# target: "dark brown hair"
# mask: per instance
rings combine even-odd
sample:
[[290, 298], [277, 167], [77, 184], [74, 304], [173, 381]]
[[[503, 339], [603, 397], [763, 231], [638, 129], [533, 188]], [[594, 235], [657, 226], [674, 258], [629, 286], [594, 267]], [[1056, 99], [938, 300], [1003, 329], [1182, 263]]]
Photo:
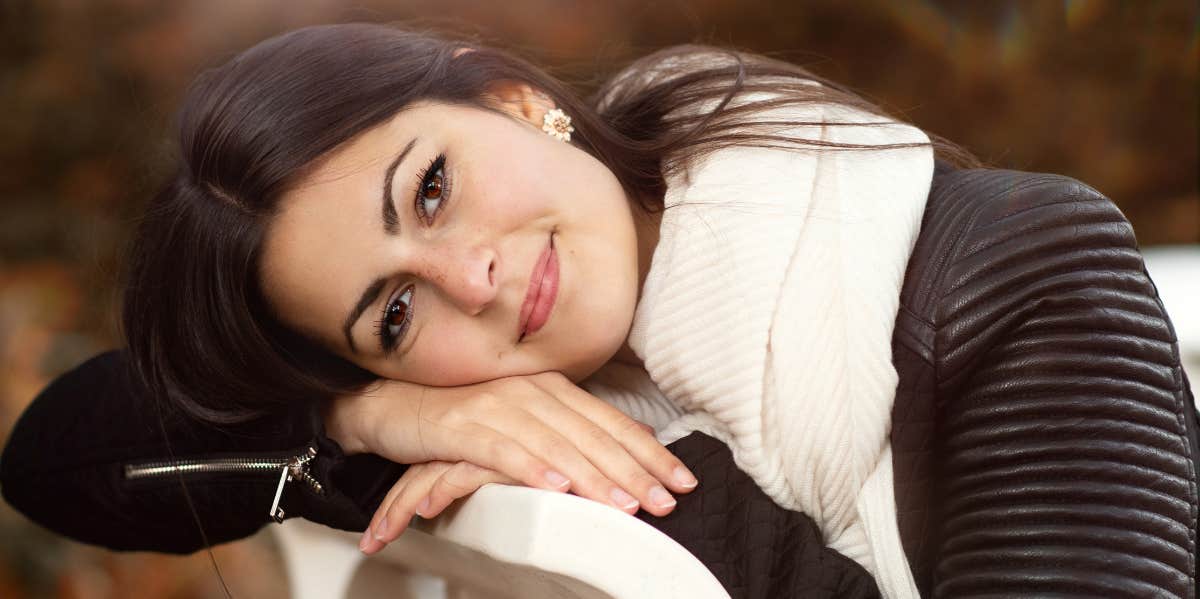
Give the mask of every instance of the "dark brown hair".
[[[896, 146], [858, 147], [778, 135], [780, 127], [807, 123], [755, 120], [764, 109], [790, 104], [824, 102], [852, 106], [883, 117], [882, 111], [842, 86], [817, 77], [798, 66], [760, 56], [702, 46], [676, 46], [637, 60], [587, 100], [538, 68], [509, 53], [450, 38], [378, 24], [344, 24], [304, 28], [261, 42], [223, 65], [200, 74], [188, 92], [178, 117], [180, 166], [154, 198], [138, 230], [128, 265], [122, 323], [137, 378], [172, 411], [220, 425], [245, 421], [303, 401], [321, 400], [362, 388], [375, 377], [285, 328], [271, 315], [258, 284], [263, 235], [283, 196], [321, 157], [421, 99], [497, 110], [486, 95], [491, 82], [520, 80], [548, 94], [574, 120], [573, 142], [610, 168], [630, 198], [652, 211], [661, 209], [666, 177], [697, 157], [729, 145], [749, 144], [801, 150], [848, 151]], [[973, 165], [974, 158], [954, 145], [934, 137], [937, 155], [960, 165]]]

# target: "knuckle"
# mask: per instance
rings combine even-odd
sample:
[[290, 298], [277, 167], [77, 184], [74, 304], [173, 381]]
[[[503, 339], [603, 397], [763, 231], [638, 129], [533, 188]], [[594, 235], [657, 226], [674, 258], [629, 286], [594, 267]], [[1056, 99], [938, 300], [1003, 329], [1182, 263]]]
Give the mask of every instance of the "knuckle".
[[576, 453], [576, 449], [566, 438], [559, 435], [547, 435], [541, 442], [542, 450], [545, 455], [553, 459], [560, 458]]
[[600, 427], [596, 426], [590, 426], [585, 434], [587, 439], [594, 444], [600, 445], [608, 449], [614, 449], [615, 442], [611, 435], [607, 431]]
[[475, 409], [486, 412], [492, 412], [499, 408], [502, 402], [500, 398], [496, 393], [489, 391], [483, 391], [474, 396], [472, 402]]
[[447, 470], [442, 479], [461, 485], [464, 481], [468, 481], [478, 477], [478, 473], [484, 470], [472, 463], [463, 461], [456, 464]]
[[443, 477], [435, 484], [431, 494], [444, 499], [457, 499], [469, 493], [474, 490], [467, 484], [460, 480], [454, 480], [448, 476]]
[[485, 442], [487, 450], [492, 456], [504, 456], [511, 453], [514, 442], [502, 436], [497, 435], [488, 438]]
[[484, 469], [470, 462], [464, 461], [460, 461], [453, 465], [448, 471], [446, 476], [452, 476], [460, 479], [464, 477], [471, 477], [484, 470]]
[[390, 504], [387, 510], [387, 518], [393, 522], [399, 521], [396, 519], [408, 511], [407, 506], [408, 502], [405, 497], [398, 497]]
[[441, 423], [449, 428], [456, 429], [466, 424], [468, 420], [469, 406], [458, 404], [446, 409], [441, 416]]
[[616, 420], [614, 428], [622, 437], [641, 437], [647, 435], [648, 432], [643, 424], [635, 419], [622, 415]]

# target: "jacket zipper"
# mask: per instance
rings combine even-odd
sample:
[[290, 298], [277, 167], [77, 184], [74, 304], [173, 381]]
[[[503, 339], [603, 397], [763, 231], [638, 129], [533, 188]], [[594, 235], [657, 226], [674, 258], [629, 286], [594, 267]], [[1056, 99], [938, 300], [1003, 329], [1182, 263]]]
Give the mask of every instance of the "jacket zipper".
[[302, 453], [291, 457], [270, 459], [230, 458], [196, 459], [184, 459], [132, 463], [124, 465], [124, 475], [127, 480], [152, 479], [177, 474], [210, 473], [280, 472], [280, 478], [268, 514], [277, 522], [283, 522], [285, 513], [279, 503], [286, 483], [298, 479], [303, 480], [316, 494], [324, 494], [323, 486], [309, 473], [309, 466], [317, 453], [316, 445], [311, 445]]

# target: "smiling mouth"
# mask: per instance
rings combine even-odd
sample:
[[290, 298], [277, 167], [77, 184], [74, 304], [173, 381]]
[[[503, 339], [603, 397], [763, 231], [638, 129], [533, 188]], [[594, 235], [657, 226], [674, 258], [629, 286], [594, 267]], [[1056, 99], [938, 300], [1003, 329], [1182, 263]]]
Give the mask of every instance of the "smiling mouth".
[[549, 318], [555, 304], [559, 281], [559, 266], [554, 241], [554, 235], [552, 232], [548, 244], [535, 264], [519, 318], [519, 341], [543, 327]]

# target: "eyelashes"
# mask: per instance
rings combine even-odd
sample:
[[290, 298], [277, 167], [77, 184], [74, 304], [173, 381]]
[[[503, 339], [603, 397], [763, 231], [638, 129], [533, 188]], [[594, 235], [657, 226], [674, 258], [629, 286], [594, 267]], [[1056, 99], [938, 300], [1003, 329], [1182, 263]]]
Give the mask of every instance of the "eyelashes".
[[388, 302], [384, 309], [383, 316], [376, 324], [376, 334], [381, 337], [381, 347], [386, 352], [392, 351], [399, 341], [403, 338], [412, 322], [413, 312], [413, 305], [412, 300], [414, 288], [410, 285], [400, 294]]
[[[444, 173], [446, 158], [444, 154], [438, 154], [426, 168], [419, 172], [417, 177], [418, 181], [414, 201], [414, 206], [418, 215], [427, 225], [432, 223], [432, 219], [441, 210], [441, 206], [449, 196], [450, 187], [449, 180]], [[426, 203], [433, 203], [433, 207], [429, 208]]]
[[[445, 154], [439, 154], [417, 175], [417, 186], [414, 192], [414, 210], [419, 220], [426, 225], [431, 225], [436, 217], [444, 208], [449, 198], [450, 182], [444, 171], [446, 160]], [[380, 337], [380, 346], [384, 353], [390, 353], [401, 344], [414, 318], [413, 301], [415, 287], [410, 283], [403, 291], [389, 299], [383, 309], [382, 315], [374, 328], [376, 335]]]

